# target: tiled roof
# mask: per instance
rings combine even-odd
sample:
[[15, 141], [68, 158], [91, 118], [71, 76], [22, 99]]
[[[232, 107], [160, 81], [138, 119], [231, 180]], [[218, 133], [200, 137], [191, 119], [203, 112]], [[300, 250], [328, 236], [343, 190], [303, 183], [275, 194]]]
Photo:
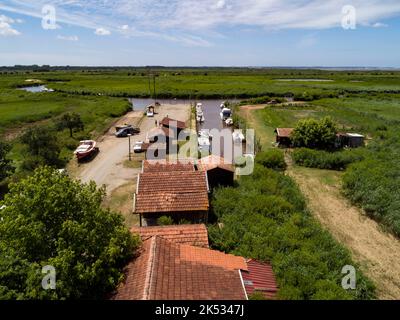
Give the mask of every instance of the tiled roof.
[[142, 241], [145, 241], [154, 236], [158, 236], [175, 243], [184, 244], [207, 248], [209, 247], [207, 227], [203, 224], [196, 224], [194, 225], [182, 225], [166, 226], [144, 227], [135, 227], [131, 229], [131, 233], [138, 233], [141, 237]]
[[136, 213], [151, 213], [174, 212], [203, 211], [208, 211], [209, 207], [208, 194], [208, 184], [206, 175], [204, 171], [176, 171], [154, 172], [148, 172], [146, 171], [138, 175], [138, 186], [136, 196], [135, 209]]
[[202, 211], [207, 211], [209, 208], [208, 194], [204, 192], [180, 193], [166, 192], [159, 192], [156, 194], [149, 193], [137, 194], [135, 208], [136, 213], [140, 213], [144, 214], [149, 213], [185, 212]]
[[184, 122], [169, 118], [170, 117], [166, 117], [159, 123], [163, 126], [169, 126], [174, 128], [185, 129], [186, 127], [185, 122]]
[[235, 172], [235, 170], [233, 164], [231, 164], [227, 163], [225, 159], [221, 157], [215, 155], [211, 155], [200, 159], [198, 162], [199, 169], [206, 171], [212, 170], [216, 168], [220, 168], [228, 171]]
[[290, 137], [294, 130], [293, 128], [278, 128], [276, 129], [276, 133], [277, 133], [279, 137], [288, 138]]
[[246, 298], [239, 271], [242, 267], [247, 271], [247, 265], [244, 258], [238, 257], [207, 249], [173, 243], [160, 237], [155, 236], [144, 242], [143, 246], [144, 250], [142, 259], [133, 261], [127, 268], [126, 279], [119, 287], [112, 299], [117, 300], [133, 300], [137, 299], [150, 300], [242, 300]]
[[251, 259], [247, 261], [248, 271], [243, 271], [241, 272], [247, 294], [250, 295], [256, 291], [258, 292], [262, 292], [267, 299], [272, 299], [276, 298], [276, 294], [278, 290], [278, 288], [272, 268], [270, 264], [259, 262]]
[[165, 160], [158, 161], [154, 160], [147, 160], [143, 162], [143, 172], [147, 172], [151, 173], [158, 172], [163, 173], [161, 172], [182, 171], [195, 171], [195, 170], [193, 162], [183, 161], [179, 161], [175, 163], [168, 162]]
[[179, 172], [146, 172], [139, 174], [139, 186], [137, 191], [139, 194], [148, 193], [156, 193], [160, 192], [167, 193], [183, 193], [204, 192], [208, 192], [207, 182], [205, 173], [201, 171], [185, 172], [181, 171]]

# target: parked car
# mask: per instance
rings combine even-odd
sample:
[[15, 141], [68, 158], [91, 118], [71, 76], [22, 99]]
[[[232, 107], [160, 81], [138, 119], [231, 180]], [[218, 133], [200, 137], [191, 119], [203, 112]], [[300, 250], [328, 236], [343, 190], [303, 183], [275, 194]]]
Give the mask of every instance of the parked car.
[[143, 147], [144, 146], [144, 142], [142, 141], [137, 141], [139, 142], [135, 142], [134, 147], [133, 146], [134, 153], [140, 153], [145, 151]]
[[132, 126], [127, 126], [125, 127], [116, 127], [117, 131], [115, 134], [116, 137], [126, 137], [130, 134], [132, 135], [140, 133], [140, 129]]

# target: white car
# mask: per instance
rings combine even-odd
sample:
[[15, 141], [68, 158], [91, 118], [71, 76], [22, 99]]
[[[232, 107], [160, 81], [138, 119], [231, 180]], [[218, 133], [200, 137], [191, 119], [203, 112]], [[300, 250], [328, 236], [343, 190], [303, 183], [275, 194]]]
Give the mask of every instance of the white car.
[[133, 149], [134, 153], [141, 153], [143, 150], [143, 146], [144, 142], [142, 141], [137, 141], [139, 142], [135, 142]]
[[154, 117], [154, 112], [150, 111], [147, 112], [147, 117]]

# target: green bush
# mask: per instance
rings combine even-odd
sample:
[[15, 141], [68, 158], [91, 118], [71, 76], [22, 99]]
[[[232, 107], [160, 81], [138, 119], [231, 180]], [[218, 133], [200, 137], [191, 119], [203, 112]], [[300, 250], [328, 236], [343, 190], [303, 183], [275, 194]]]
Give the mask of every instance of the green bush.
[[392, 231], [396, 236], [400, 236], [400, 197], [399, 188], [400, 166], [398, 162], [398, 154], [383, 154], [380, 156], [376, 155], [361, 162], [351, 165], [343, 176], [343, 187], [345, 195], [354, 203], [361, 206], [365, 211], [367, 215], [381, 223]]
[[354, 150], [350, 150], [333, 152], [321, 151], [304, 148], [299, 148], [301, 149], [297, 149], [292, 153], [293, 159], [297, 165], [312, 168], [324, 169], [333, 170], [344, 170], [351, 164], [363, 160], [364, 156], [364, 150], [360, 149]]
[[167, 216], [161, 216], [161, 217], [157, 219], [157, 224], [160, 226], [166, 226], [173, 225], [174, 223], [173, 219], [171, 217]]
[[[356, 264], [352, 261], [350, 253], [335, 241], [330, 234], [321, 227], [307, 211], [305, 201], [294, 181], [281, 173], [256, 165], [254, 175], [241, 177], [237, 188], [222, 188], [215, 191], [211, 203], [220, 224], [209, 227], [210, 242], [213, 248], [250, 258], [271, 262], [279, 285], [279, 299], [370, 299], [375, 297], [374, 288], [371, 282], [363, 276]], [[357, 289], [353, 291], [346, 291], [341, 286], [342, 275], [341, 270], [346, 265], [356, 266], [359, 278]]]
[[336, 125], [330, 117], [326, 117], [320, 120], [312, 119], [307, 119], [299, 121], [292, 134], [291, 139], [294, 146], [299, 147], [304, 147], [314, 149], [322, 149], [326, 150], [333, 149], [335, 145], [337, 129]]
[[281, 150], [276, 149], [272, 149], [270, 150], [258, 153], [256, 158], [256, 162], [264, 166], [264, 167], [276, 170], [285, 170], [286, 168], [286, 164], [283, 151]]

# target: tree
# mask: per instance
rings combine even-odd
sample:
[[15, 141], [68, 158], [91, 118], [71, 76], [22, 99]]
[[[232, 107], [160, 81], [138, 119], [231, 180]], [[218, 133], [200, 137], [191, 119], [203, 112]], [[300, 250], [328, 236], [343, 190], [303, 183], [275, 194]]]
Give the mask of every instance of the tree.
[[314, 149], [333, 149], [336, 141], [337, 127], [331, 118], [326, 117], [320, 120], [310, 119], [302, 120], [298, 123], [291, 136], [292, 142], [296, 147], [304, 147]]
[[14, 171], [14, 168], [11, 163], [12, 163], [11, 160], [7, 159], [7, 155], [11, 148], [10, 146], [2, 142], [0, 142], [0, 181], [4, 180], [7, 177]]
[[58, 143], [57, 137], [55, 133], [51, 128], [44, 126], [39, 126], [30, 128], [23, 134], [21, 138], [21, 142], [27, 146], [28, 152], [32, 158], [31, 159], [27, 159], [24, 161], [28, 162], [32, 160], [35, 164], [33, 168], [39, 165], [57, 165], [59, 162], [60, 147]]
[[80, 131], [84, 130], [84, 125], [79, 114], [75, 113], [67, 113], [62, 116], [57, 124], [57, 126], [60, 130], [69, 129], [70, 133], [70, 137], [73, 137], [73, 130], [76, 129]]
[[[102, 208], [101, 203], [105, 195], [105, 189], [97, 189], [94, 182], [84, 185], [49, 167], [43, 167], [36, 170], [32, 176], [10, 185], [10, 190], [0, 205], [5, 206], [0, 212], [0, 299], [99, 299], [114, 289], [121, 279], [123, 266], [132, 258], [139, 243], [139, 236], [133, 236], [124, 226], [122, 216]], [[56, 273], [56, 290], [43, 290], [42, 285], [42, 270], [43, 266], [54, 266]]]

